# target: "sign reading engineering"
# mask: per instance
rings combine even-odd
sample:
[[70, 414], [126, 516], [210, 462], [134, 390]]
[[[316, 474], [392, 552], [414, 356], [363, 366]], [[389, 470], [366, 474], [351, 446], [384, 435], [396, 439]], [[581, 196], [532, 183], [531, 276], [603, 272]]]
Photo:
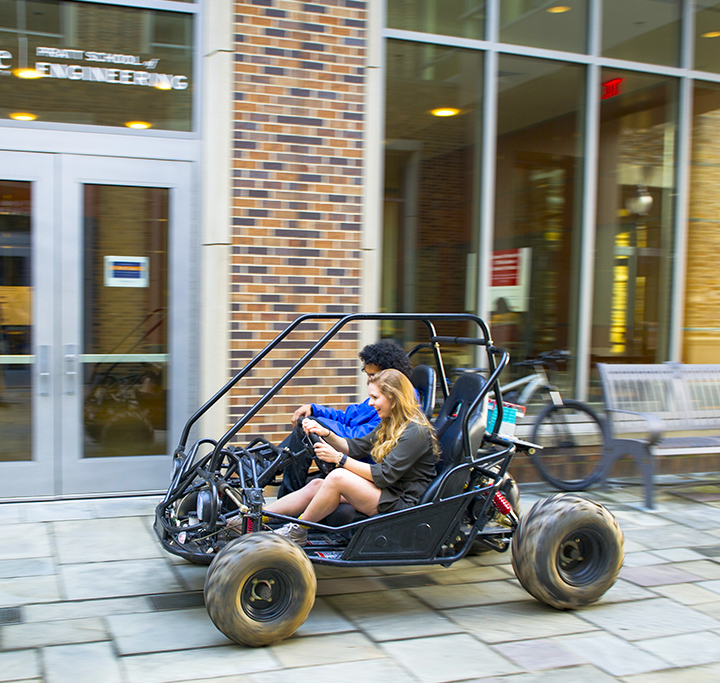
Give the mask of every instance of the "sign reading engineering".
[[[185, 90], [188, 86], [187, 76], [152, 72], [145, 70], [137, 70], [108, 67], [89, 66], [74, 64], [64, 64], [52, 62], [36, 62], [35, 69], [42, 77], [59, 78], [63, 79], [145, 86], [168, 90]], [[56, 58], [139, 66], [154, 70], [160, 60], [153, 58], [143, 61], [137, 56], [112, 53], [42, 47], [37, 47], [36, 56], [44, 56]]]

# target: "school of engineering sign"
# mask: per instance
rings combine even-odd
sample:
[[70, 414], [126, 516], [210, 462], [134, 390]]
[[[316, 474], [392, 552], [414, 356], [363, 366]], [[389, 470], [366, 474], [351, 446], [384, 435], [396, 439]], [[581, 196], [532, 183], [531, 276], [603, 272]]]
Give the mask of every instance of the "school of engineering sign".
[[[187, 76], [182, 75], [162, 73], [154, 71], [160, 60], [156, 58], [141, 60], [138, 56], [113, 53], [44, 47], [36, 47], [36, 57], [90, 62], [90, 64], [65, 64], [58, 62], [36, 61], [35, 70], [40, 77], [78, 81], [100, 82], [153, 87], [164, 90], [185, 90], [189, 86]], [[0, 52], [0, 69], [11, 69], [13, 54], [5, 50]], [[125, 68], [130, 66], [141, 67], [140, 69]], [[108, 66], [100, 66], [95, 64], [108, 64]]]

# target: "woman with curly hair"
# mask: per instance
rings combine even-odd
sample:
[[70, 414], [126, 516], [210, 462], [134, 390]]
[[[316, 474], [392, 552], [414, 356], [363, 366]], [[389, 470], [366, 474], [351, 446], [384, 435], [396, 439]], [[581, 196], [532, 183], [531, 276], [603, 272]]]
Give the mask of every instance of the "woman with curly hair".
[[[324, 479], [315, 479], [299, 490], [287, 495], [268, 506], [267, 510], [313, 522], [321, 521], [342, 502], [347, 502], [357, 510], [370, 516], [411, 507], [416, 504], [436, 474], [435, 466], [439, 453], [439, 445], [434, 431], [419, 406], [412, 384], [402, 372], [390, 368], [370, 376], [368, 380], [369, 402], [380, 418], [380, 424], [370, 433], [357, 439], [344, 439], [316, 421], [305, 419], [303, 429], [319, 436], [322, 440], [315, 445], [315, 453], [320, 459], [337, 467]], [[298, 523], [289, 523], [274, 532], [303, 545], [307, 539], [307, 529]], [[360, 460], [369, 455], [373, 459], [371, 465]]]

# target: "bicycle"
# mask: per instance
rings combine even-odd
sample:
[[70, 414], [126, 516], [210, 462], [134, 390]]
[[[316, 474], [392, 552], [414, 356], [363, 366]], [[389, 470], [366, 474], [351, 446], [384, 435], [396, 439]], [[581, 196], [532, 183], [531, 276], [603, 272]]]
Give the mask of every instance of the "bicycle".
[[533, 422], [530, 441], [540, 447], [529, 451], [532, 460], [543, 479], [553, 486], [564, 491], [582, 491], [600, 479], [602, 472], [604, 450], [609, 441], [606, 422], [596, 414], [594, 410], [584, 403], [569, 399], [563, 399], [558, 388], [549, 382], [547, 371], [556, 368], [571, 357], [568, 351], [556, 350], [542, 353], [538, 357], [515, 363], [516, 366], [524, 366], [533, 368], [532, 373], [500, 387], [504, 402], [525, 406], [539, 393], [546, 394], [550, 401], [539, 413]]

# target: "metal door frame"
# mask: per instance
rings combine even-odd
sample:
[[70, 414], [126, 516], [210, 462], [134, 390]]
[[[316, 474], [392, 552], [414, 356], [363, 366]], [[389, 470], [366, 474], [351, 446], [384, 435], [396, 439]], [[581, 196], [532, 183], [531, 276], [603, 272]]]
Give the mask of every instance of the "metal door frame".
[[[78, 377], [66, 374], [80, 371], [80, 359], [73, 364], [73, 350], [82, 350], [82, 314], [83, 184], [155, 187], [169, 188], [169, 220], [168, 289], [169, 293], [168, 366], [168, 450], [186, 416], [192, 393], [191, 380], [194, 374], [191, 370], [192, 321], [195, 300], [192, 273], [196, 272], [191, 249], [193, 216], [192, 163], [186, 162], [62, 154], [58, 159], [57, 185], [60, 205], [58, 232], [62, 295], [59, 311], [59, 341], [54, 350], [54, 365], [63, 376], [56, 379], [56, 393], [62, 425], [59, 431], [61, 457], [55, 459], [54, 487], [56, 495], [160, 490], [166, 485], [170, 467], [170, 452], [162, 455], [94, 458], [82, 459], [83, 419], [82, 384]], [[78, 391], [68, 394], [68, 381], [76, 381]]]

